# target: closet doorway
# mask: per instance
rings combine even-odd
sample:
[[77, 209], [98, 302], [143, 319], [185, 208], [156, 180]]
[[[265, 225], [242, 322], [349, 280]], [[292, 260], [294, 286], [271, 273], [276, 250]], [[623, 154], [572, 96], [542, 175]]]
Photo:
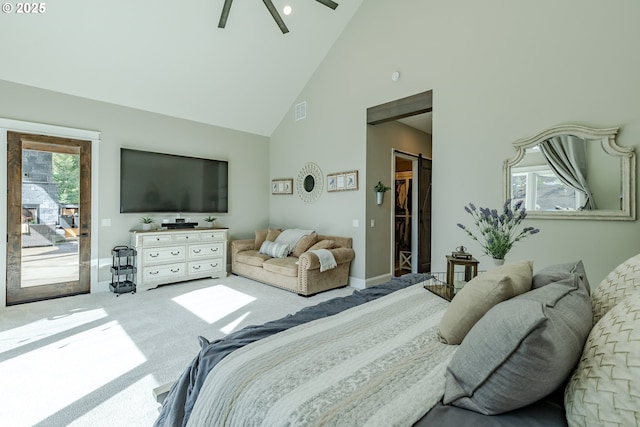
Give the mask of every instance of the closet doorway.
[[394, 168], [393, 172], [394, 178], [393, 244], [394, 256], [394, 277], [413, 272], [430, 272], [431, 265], [431, 160], [424, 158], [421, 154], [415, 155], [394, 150]]
[[[371, 188], [378, 182], [388, 183], [392, 189], [388, 198], [392, 201], [374, 205], [373, 193], [367, 197], [367, 214], [371, 222], [366, 234], [367, 245], [375, 245], [379, 250], [366, 252], [366, 279], [373, 284], [382, 283], [385, 278], [410, 271], [415, 272], [428, 272], [431, 268], [431, 200], [432, 126], [433, 93], [431, 90], [375, 106], [367, 109], [367, 185]], [[406, 190], [406, 199], [401, 202], [396, 210], [396, 182], [395, 170], [396, 152], [401, 152], [411, 162], [412, 168], [410, 185], [412, 190]], [[396, 242], [396, 228], [401, 239]], [[407, 176], [398, 176], [406, 183]], [[409, 199], [412, 205], [409, 210]], [[389, 263], [384, 261], [385, 256]]]

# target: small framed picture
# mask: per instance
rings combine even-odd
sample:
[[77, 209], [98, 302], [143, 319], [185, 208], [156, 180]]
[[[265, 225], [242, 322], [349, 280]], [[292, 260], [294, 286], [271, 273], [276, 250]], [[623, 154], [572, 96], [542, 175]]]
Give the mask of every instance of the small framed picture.
[[327, 191], [330, 192], [337, 191], [358, 190], [358, 171], [350, 171], [348, 172], [344, 172], [329, 174], [327, 176]]
[[346, 189], [349, 190], [357, 190], [358, 188], [358, 172], [356, 171], [345, 172], [346, 184]]
[[336, 176], [334, 175], [328, 175], [327, 180], [327, 190], [330, 191], [336, 191]]
[[293, 178], [286, 178], [284, 179], [273, 179], [271, 183], [271, 190], [272, 194], [293, 194]]

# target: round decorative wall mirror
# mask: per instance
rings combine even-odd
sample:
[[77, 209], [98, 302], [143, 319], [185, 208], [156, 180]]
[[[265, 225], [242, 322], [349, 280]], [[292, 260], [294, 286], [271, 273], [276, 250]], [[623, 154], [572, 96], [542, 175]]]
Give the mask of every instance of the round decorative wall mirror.
[[306, 163], [299, 173], [296, 181], [297, 193], [304, 202], [311, 203], [319, 198], [323, 188], [323, 176], [319, 167], [314, 163]]

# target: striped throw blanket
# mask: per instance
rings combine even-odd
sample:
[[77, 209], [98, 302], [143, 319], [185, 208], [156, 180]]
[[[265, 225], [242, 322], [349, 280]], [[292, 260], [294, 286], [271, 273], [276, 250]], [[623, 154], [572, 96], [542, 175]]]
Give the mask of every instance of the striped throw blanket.
[[295, 327], [241, 348], [223, 360], [212, 370], [204, 384], [187, 426], [354, 426], [363, 425], [411, 426], [439, 401], [444, 393], [444, 372], [457, 347], [440, 343], [437, 337], [437, 326], [448, 303], [422, 288], [421, 283], [332, 316]]

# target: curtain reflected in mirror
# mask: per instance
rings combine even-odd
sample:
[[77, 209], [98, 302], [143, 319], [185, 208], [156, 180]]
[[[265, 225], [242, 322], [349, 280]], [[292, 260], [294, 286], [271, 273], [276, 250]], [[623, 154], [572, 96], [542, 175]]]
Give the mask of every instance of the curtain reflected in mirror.
[[575, 125], [564, 125], [548, 129], [533, 137], [518, 141], [514, 145], [517, 151], [516, 158], [505, 161], [505, 198], [511, 198], [513, 202], [522, 201], [532, 218], [563, 218], [618, 219], [635, 219], [635, 175], [635, 155], [631, 149], [618, 146], [614, 140], [618, 128], [606, 129], [596, 129]]

